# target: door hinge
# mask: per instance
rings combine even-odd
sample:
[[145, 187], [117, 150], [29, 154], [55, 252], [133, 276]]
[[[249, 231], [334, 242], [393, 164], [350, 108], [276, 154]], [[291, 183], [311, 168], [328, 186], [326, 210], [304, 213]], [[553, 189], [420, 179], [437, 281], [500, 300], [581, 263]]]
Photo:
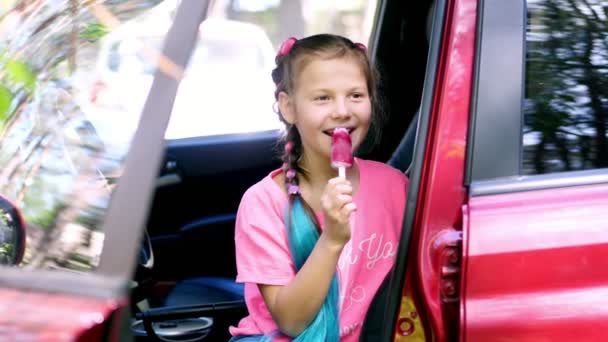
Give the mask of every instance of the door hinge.
[[441, 302], [445, 304], [458, 303], [460, 298], [461, 263], [462, 247], [462, 232], [454, 229], [449, 229], [442, 232], [435, 242], [435, 250], [439, 253], [440, 281], [440, 296]]

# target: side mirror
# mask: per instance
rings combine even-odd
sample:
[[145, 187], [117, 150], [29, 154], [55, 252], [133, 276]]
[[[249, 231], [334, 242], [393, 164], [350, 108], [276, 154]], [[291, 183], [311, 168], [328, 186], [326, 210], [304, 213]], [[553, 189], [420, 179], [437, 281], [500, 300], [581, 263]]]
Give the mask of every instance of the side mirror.
[[26, 237], [25, 224], [20, 212], [16, 206], [4, 197], [0, 196], [0, 265], [16, 265], [20, 263], [23, 257], [25, 250], [25, 239]]

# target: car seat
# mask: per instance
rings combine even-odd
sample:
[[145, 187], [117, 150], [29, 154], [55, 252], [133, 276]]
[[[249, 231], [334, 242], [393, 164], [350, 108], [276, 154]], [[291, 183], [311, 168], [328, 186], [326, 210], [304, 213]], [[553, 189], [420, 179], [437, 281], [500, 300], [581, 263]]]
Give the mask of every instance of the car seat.
[[402, 171], [408, 176], [412, 163], [417, 131], [418, 124], [419, 110], [414, 115], [402, 139], [387, 163], [391, 166]]

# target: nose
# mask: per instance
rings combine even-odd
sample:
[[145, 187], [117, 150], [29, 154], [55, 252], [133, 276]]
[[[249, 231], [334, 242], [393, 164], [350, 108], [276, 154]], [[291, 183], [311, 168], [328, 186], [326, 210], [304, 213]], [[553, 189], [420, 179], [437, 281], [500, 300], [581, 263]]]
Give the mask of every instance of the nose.
[[334, 119], [342, 119], [350, 117], [351, 113], [348, 105], [347, 98], [337, 98], [335, 102], [334, 110], [333, 111], [333, 115], [332, 115]]

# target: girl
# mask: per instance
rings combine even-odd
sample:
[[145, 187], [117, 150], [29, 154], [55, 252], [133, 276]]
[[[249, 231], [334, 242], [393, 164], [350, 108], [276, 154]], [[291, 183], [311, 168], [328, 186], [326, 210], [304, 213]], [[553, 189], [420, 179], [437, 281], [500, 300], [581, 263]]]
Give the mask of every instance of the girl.
[[331, 134], [335, 128], [347, 128], [354, 150], [362, 143], [378, 114], [371, 111], [377, 102], [375, 78], [364, 45], [339, 36], [323, 34], [299, 40], [291, 38], [283, 43], [276, 58], [276, 67], [272, 72], [279, 115], [286, 126], [284, 165], [251, 187], [243, 196], [237, 215], [235, 235], [238, 281], [245, 283], [245, 298], [249, 313], [236, 327], [231, 327], [232, 341], [358, 341], [366, 312], [377, 290], [394, 263], [405, 205], [407, 179], [403, 174], [385, 164], [356, 158], [343, 179], [330, 165]]

